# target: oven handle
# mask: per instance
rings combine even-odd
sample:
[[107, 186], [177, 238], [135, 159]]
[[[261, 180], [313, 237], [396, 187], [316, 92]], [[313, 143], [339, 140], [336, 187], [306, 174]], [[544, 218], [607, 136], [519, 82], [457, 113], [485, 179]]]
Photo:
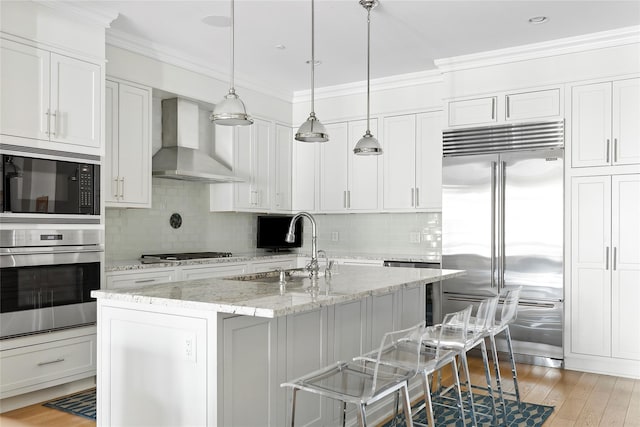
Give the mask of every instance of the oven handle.
[[10, 248], [0, 248], [0, 256], [21, 255], [47, 254], [68, 253], [81, 253], [100, 252], [104, 252], [104, 248], [101, 244], [89, 247], [85, 246], [66, 246], [44, 247], [32, 247]]

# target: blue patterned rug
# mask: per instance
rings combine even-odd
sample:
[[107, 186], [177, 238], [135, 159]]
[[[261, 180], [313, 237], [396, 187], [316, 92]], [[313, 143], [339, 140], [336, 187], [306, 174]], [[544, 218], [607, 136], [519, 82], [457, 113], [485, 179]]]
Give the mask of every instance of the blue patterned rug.
[[96, 420], [96, 389], [91, 389], [79, 393], [54, 400], [44, 403], [43, 406], [59, 410], [91, 420]]
[[[519, 410], [516, 402], [511, 400], [505, 400], [508, 427], [541, 427], [554, 410], [554, 407], [523, 402], [521, 403], [522, 409]], [[434, 415], [436, 426], [465, 427], [459, 418], [459, 414], [457, 408], [451, 408], [434, 405]], [[474, 403], [477, 405], [476, 410], [480, 412], [488, 412], [490, 407], [490, 397], [474, 393]], [[498, 425], [502, 425], [502, 417], [499, 413], [499, 423], [494, 423], [490, 418], [483, 416], [477, 416], [478, 425], [484, 427], [492, 427]], [[427, 415], [425, 409], [414, 416], [414, 420], [426, 424]], [[400, 414], [395, 425], [398, 427], [405, 427], [404, 417]], [[471, 425], [470, 415], [465, 413], [466, 426]], [[393, 420], [386, 423], [383, 427], [390, 427], [394, 425]], [[486, 407], [477, 408], [482, 404]]]

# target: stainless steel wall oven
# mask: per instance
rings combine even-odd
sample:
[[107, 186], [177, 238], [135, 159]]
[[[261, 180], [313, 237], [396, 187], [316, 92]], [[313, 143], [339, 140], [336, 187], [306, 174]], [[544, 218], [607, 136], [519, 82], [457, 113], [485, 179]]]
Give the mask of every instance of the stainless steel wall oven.
[[53, 230], [14, 229], [12, 230], [0, 230], [0, 339], [95, 323], [96, 319], [96, 303], [90, 296], [90, 292], [100, 288], [103, 254], [101, 231], [96, 229]]

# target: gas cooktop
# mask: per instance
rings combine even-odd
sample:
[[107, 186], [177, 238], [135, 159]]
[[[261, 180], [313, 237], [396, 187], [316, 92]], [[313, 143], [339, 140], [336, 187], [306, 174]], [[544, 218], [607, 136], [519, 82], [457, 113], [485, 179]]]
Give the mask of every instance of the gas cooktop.
[[179, 261], [201, 259], [231, 257], [233, 255], [229, 252], [190, 252], [188, 253], [181, 253], [159, 254], [143, 254], [140, 259], [143, 263], [148, 262], [164, 262]]

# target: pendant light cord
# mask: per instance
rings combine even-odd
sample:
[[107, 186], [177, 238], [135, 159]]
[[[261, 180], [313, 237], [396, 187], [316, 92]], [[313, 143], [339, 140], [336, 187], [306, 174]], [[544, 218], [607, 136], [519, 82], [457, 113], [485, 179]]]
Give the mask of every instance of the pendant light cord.
[[231, 0], [231, 44], [230, 42], [231, 48], [231, 63], [230, 68], [231, 66], [230, 75], [230, 92], [235, 92], [234, 85], [234, 28], [235, 30], [234, 23], [234, 0]]
[[314, 25], [315, 20], [314, 17], [314, 0], [312, 0], [311, 27], [311, 42], [312, 40], [311, 47], [311, 54], [312, 52], [311, 65], [312, 68], [311, 73], [311, 115], [315, 116], [314, 105], [314, 89], [315, 81], [314, 77], [315, 61]]
[[370, 15], [371, 7], [368, 7], [367, 10], [367, 129], [366, 133], [370, 135]]

